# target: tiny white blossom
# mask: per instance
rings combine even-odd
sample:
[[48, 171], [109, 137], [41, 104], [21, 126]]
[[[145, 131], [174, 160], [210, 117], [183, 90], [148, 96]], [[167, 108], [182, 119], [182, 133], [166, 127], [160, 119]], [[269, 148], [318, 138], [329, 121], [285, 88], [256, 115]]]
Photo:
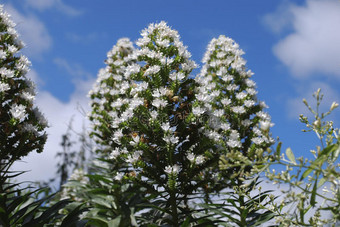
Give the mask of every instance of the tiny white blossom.
[[222, 130], [227, 131], [230, 129], [230, 124], [228, 123], [222, 123], [220, 127]]
[[263, 138], [259, 137], [256, 137], [251, 139], [252, 141], [253, 142], [258, 145], [262, 144], [264, 142]]
[[245, 113], [245, 108], [242, 106], [234, 106], [236, 107], [232, 107], [232, 111], [235, 113], [239, 113], [240, 114]]
[[170, 79], [174, 81], [177, 80], [181, 81], [182, 80], [185, 78], [185, 74], [182, 72], [174, 72], [170, 74], [169, 77]]
[[119, 148], [115, 148], [110, 154], [108, 158], [111, 159], [115, 159], [120, 155], [120, 151]]
[[11, 106], [10, 113], [11, 113], [13, 118], [20, 120], [21, 120], [26, 117], [26, 107], [23, 105], [21, 104], [17, 105], [16, 103]]
[[195, 155], [194, 154], [190, 152], [190, 153], [187, 154], [187, 158], [190, 162], [194, 162], [195, 160]]
[[117, 174], [114, 178], [115, 180], [120, 181], [121, 181], [125, 174], [121, 172], [117, 173]]
[[179, 138], [173, 135], [167, 135], [162, 139], [168, 144], [177, 144], [179, 142]]
[[133, 137], [132, 136], [132, 141], [130, 141], [130, 144], [133, 146], [135, 146], [139, 144], [140, 138], [138, 134], [137, 136]]
[[154, 121], [157, 117], [158, 115], [158, 112], [154, 110], [150, 112], [151, 117]]
[[178, 165], [176, 164], [172, 166], [169, 165], [165, 167], [164, 172], [168, 174], [172, 174], [176, 175], [181, 171], [181, 167]]
[[118, 129], [120, 130], [115, 131], [112, 139], [115, 143], [120, 144], [120, 140], [123, 136], [122, 129]]
[[231, 102], [232, 101], [228, 98], [225, 98], [221, 100], [221, 103], [225, 106], [229, 105]]
[[236, 94], [236, 98], [240, 100], [245, 98], [247, 95], [246, 93], [242, 92]]
[[164, 100], [157, 98], [154, 100], [153, 99], [152, 105], [156, 107], [157, 108], [164, 107], [168, 104], [167, 101], [168, 100]]
[[248, 119], [246, 119], [242, 121], [241, 124], [246, 127], [250, 126], [252, 123], [252, 121]]
[[268, 131], [270, 127], [274, 126], [274, 124], [269, 121], [260, 121], [260, 126], [262, 131]]
[[222, 109], [218, 109], [220, 110], [215, 110], [213, 113], [214, 116], [219, 117], [223, 116], [224, 114], [224, 110]]
[[156, 65], [150, 67], [145, 71], [144, 75], [147, 76], [145, 75], [150, 75], [158, 73], [160, 70], [160, 66]]
[[10, 86], [8, 84], [1, 81], [0, 82], [0, 92], [4, 92], [10, 90]]
[[169, 131], [170, 127], [170, 126], [169, 122], [165, 122], [167, 123], [163, 123], [161, 126], [161, 128], [165, 131]]
[[245, 100], [244, 103], [245, 106], [249, 108], [255, 105], [255, 101], [253, 100]]
[[202, 155], [198, 155], [196, 158], [195, 163], [198, 165], [202, 164], [204, 161], [204, 156]]
[[197, 116], [199, 116], [203, 114], [205, 112], [204, 109], [198, 106], [199, 107], [193, 107], [192, 110], [193, 114]]

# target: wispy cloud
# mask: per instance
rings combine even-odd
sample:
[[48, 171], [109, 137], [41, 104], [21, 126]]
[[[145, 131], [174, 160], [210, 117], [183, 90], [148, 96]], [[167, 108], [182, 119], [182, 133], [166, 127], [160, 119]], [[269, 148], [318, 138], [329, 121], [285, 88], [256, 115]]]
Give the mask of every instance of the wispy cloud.
[[60, 68], [61, 68], [67, 72], [67, 73], [75, 78], [88, 78], [86, 79], [93, 77], [92, 74], [83, 69], [84, 68], [80, 65], [81, 64], [71, 63], [65, 59], [61, 58], [55, 58], [53, 62]]
[[27, 47], [23, 51], [31, 57], [39, 58], [42, 54], [50, 49], [52, 45], [52, 39], [50, 35], [43, 22], [41, 22], [38, 18], [31, 14], [27, 15], [22, 14], [11, 5], [7, 4], [5, 7], [6, 9], [12, 17], [13, 20], [17, 25], [16, 29], [18, 30], [22, 38], [21, 39], [26, 43]]
[[55, 176], [57, 160], [55, 158], [56, 153], [62, 150], [60, 144], [62, 135], [65, 134], [69, 126], [70, 120], [73, 119], [72, 124], [72, 129], [79, 133], [83, 132], [83, 127], [88, 127], [88, 121], [85, 115], [89, 110], [89, 100], [87, 96], [88, 91], [91, 89], [94, 79], [78, 79], [74, 81], [75, 89], [68, 102], [64, 103], [47, 91], [39, 91], [36, 100], [36, 104], [41, 110], [48, 120], [50, 126], [47, 130], [48, 136], [47, 142], [43, 153], [32, 153], [25, 157], [22, 162], [17, 162], [12, 168], [16, 170], [29, 170], [31, 171], [18, 177], [17, 181], [46, 181]]
[[72, 16], [77, 16], [83, 13], [81, 12], [83, 11], [74, 8], [62, 2], [62, 0], [27, 0], [26, 3], [29, 6], [35, 9], [42, 11], [49, 9], [54, 8], [58, 10], [67, 15]]
[[277, 12], [267, 15], [265, 18], [269, 27], [275, 32], [279, 32], [290, 25], [293, 32], [287, 35], [276, 44], [273, 49], [274, 53], [279, 59], [284, 64], [290, 69], [294, 76], [301, 79], [310, 77], [322, 73], [329, 77], [333, 78], [340, 79], [340, 29], [338, 29], [340, 22], [340, 2], [333, 0], [307, 0], [305, 6], [299, 6], [292, 4], [286, 4], [285, 7], [279, 8]]
[[69, 40], [75, 43], [80, 44], [78, 43], [84, 44], [88, 44], [96, 41], [99, 39], [106, 38], [107, 36], [107, 34], [103, 33], [93, 32], [86, 34], [83, 35], [71, 32], [69, 33], [67, 33], [66, 36]]

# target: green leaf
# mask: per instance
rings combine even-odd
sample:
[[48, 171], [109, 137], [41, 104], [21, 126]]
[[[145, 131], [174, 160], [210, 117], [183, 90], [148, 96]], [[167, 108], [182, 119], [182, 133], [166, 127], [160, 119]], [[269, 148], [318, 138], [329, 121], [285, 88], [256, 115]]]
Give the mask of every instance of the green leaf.
[[286, 150], [286, 154], [288, 158], [292, 163], [296, 165], [297, 164], [296, 161], [295, 157], [291, 149], [292, 148], [287, 148]]
[[121, 219], [121, 215], [119, 215], [119, 216], [112, 220], [108, 222], [108, 227], [116, 227], [120, 225]]
[[311, 197], [310, 204], [314, 207], [316, 203], [316, 198], [317, 184], [317, 179], [316, 179], [314, 184], [312, 193]]
[[334, 145], [331, 145], [322, 150], [319, 155], [318, 158], [313, 161], [310, 166], [302, 175], [300, 179], [300, 181], [304, 179], [316, 168], [321, 167], [324, 162], [326, 161], [328, 156], [334, 151], [338, 148], [338, 145], [336, 144], [332, 144]]
[[317, 186], [318, 188], [322, 186], [327, 180], [327, 179], [323, 177], [323, 178], [320, 179], [318, 185]]

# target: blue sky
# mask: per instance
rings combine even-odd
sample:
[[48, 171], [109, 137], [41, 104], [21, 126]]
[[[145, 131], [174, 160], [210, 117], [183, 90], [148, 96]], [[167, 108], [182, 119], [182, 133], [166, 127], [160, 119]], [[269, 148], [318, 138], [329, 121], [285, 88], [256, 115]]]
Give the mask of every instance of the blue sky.
[[[259, 92], [258, 97], [267, 103], [269, 112], [275, 125], [272, 129], [273, 137], [279, 137], [285, 147], [290, 147], [299, 155], [309, 156], [309, 149], [314, 148], [317, 142], [315, 135], [300, 132], [303, 126], [298, 120], [299, 113], [306, 113], [302, 98], [310, 100], [313, 92], [320, 87], [325, 94], [325, 106], [329, 107], [333, 101], [340, 102], [340, 92], [338, 88], [340, 84], [340, 1], [336, 0], [263, 0], [259, 1], [243, 0], [215, 0], [207, 1], [195, 0], [177, 1], [147, 0], [143, 1], [131, 0], [108, 1], [72, 0], [10, 0], [1, 2], [17, 24], [17, 29], [21, 35], [21, 39], [27, 44], [24, 52], [33, 63], [30, 75], [37, 83], [39, 92], [36, 101], [50, 122], [49, 139], [44, 153], [31, 155], [17, 166], [22, 169], [32, 169], [31, 173], [26, 174], [30, 180], [41, 180], [53, 176], [55, 163], [54, 154], [61, 149], [58, 145], [70, 119], [74, 117], [73, 127], [79, 132], [85, 120], [79, 109], [89, 110], [86, 95], [95, 79], [99, 69], [103, 67], [106, 54], [120, 37], [128, 37], [134, 41], [138, 39], [140, 31], [150, 23], [164, 21], [179, 32], [184, 43], [192, 54], [194, 60], [199, 64], [210, 40], [222, 34], [233, 38], [246, 53], [244, 57], [247, 61], [247, 65], [255, 74], [253, 78], [257, 84]], [[340, 119], [338, 110], [331, 115], [337, 126]]]

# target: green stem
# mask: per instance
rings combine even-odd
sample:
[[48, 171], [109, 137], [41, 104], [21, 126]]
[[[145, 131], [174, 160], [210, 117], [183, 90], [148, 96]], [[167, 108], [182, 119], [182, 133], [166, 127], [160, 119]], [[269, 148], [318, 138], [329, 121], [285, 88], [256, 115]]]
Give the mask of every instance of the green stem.
[[178, 227], [179, 227], [178, 218], [177, 208], [176, 199], [176, 194], [174, 189], [171, 189], [170, 196], [171, 209], [172, 211], [173, 226]]

